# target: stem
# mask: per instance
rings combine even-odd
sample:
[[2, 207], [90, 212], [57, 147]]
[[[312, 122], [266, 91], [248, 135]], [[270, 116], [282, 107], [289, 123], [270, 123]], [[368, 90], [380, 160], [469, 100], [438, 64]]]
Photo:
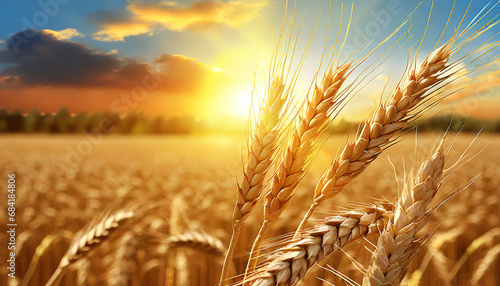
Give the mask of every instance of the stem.
[[463, 254], [459, 260], [453, 267], [451, 271], [449, 272], [448, 277], [448, 282], [451, 284], [453, 280], [459, 271], [460, 269], [472, 253], [473, 252], [465, 251], [467, 252]]
[[264, 238], [267, 234], [269, 227], [269, 221], [265, 219], [261, 227], [257, 236], [254, 241], [250, 254], [245, 272], [244, 278], [244, 282], [248, 277], [255, 269], [258, 261], [258, 257], [260, 254], [260, 250], [262, 242]]
[[298, 239], [299, 234], [305, 227], [309, 219], [313, 213], [315, 209], [319, 204], [319, 203], [314, 202], [316, 203], [311, 204], [311, 205], [301, 222], [298, 227], [292, 240], [294, 240]]
[[54, 286], [59, 285], [60, 281], [62, 278], [64, 274], [63, 269], [59, 267], [58, 267], [52, 275], [49, 280], [45, 285], [46, 286]]
[[219, 286], [227, 285], [226, 281], [229, 271], [229, 266], [232, 262], [232, 259], [235, 247], [237, 242], [240, 235], [242, 225], [242, 221], [238, 221], [234, 226], [233, 224], [233, 231], [227, 251], [225, 257], [220, 279]]

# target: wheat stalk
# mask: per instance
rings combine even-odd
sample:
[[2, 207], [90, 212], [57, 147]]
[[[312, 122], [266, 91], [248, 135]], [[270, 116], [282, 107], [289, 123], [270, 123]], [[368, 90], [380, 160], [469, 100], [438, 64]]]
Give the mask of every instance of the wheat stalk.
[[498, 244], [491, 248], [490, 248], [484, 257], [480, 262], [471, 278], [471, 285], [480, 285], [479, 282], [484, 276], [484, 275], [490, 266], [495, 264], [496, 262], [498, 265], [498, 259], [500, 256], [500, 244]]
[[311, 98], [306, 100], [297, 125], [293, 131], [291, 140], [286, 149], [283, 158], [272, 179], [269, 192], [266, 194], [264, 204], [264, 220], [252, 247], [245, 274], [246, 278], [255, 268], [260, 251], [260, 246], [267, 233], [270, 224], [278, 218], [287, 206], [294, 194], [297, 186], [299, 182], [305, 173], [308, 158], [311, 154], [315, 143], [322, 132], [330, 117], [329, 116], [344, 98], [339, 95], [339, 91], [347, 76], [346, 73], [350, 66], [350, 63], [339, 66], [335, 69], [329, 68], [323, 79], [322, 85], [319, 88], [316, 84]]
[[266, 286], [273, 285], [295, 285], [315, 265], [333, 253], [347, 244], [371, 234], [380, 232], [384, 227], [384, 220], [387, 220], [393, 213], [379, 206], [375, 206], [361, 210], [354, 210], [345, 212], [335, 216], [325, 218], [322, 222], [316, 225], [311, 229], [301, 232], [299, 239], [293, 240], [291, 243], [277, 251], [277, 257], [263, 267], [257, 269], [255, 274], [248, 278], [252, 285]]
[[495, 237], [500, 235], [500, 228], [497, 227], [492, 229], [479, 237], [473, 240], [467, 248], [465, 252], [455, 264], [451, 269], [448, 274], [448, 281], [451, 285], [451, 283], [461, 268], [465, 263], [470, 256], [485, 244], [492, 241]]
[[81, 233], [74, 238], [70, 247], [66, 253], [62, 258], [56, 270], [46, 284], [48, 286], [57, 285], [62, 277], [67, 267], [85, 255], [96, 247], [123, 223], [134, 215], [133, 211], [127, 211], [121, 210], [109, 215], [105, 215], [92, 227]]
[[44, 237], [40, 244], [36, 247], [35, 252], [33, 256], [22, 280], [18, 285], [24, 286], [28, 285], [39, 263], [41, 257], [49, 250], [51, 245], [60, 238], [64, 238], [68, 240], [68, 241], [72, 239], [74, 235], [73, 233], [67, 230], [60, 230]]
[[428, 206], [440, 187], [445, 161], [445, 156], [443, 152], [442, 142], [432, 156], [423, 162], [417, 175], [412, 185], [407, 185], [400, 196], [396, 204], [394, 216], [389, 222], [378, 240], [377, 246], [372, 256], [370, 264], [365, 274], [363, 281], [363, 286], [367, 286], [390, 285], [395, 286], [399, 285], [406, 274], [407, 268], [411, 260], [426, 238], [417, 239], [416, 233], [427, 223], [435, 209], [428, 210]]
[[[187, 285], [189, 281], [188, 259], [186, 253], [182, 252], [172, 251], [167, 257], [167, 264], [165, 278], [165, 285]], [[178, 194], [174, 197], [170, 206], [169, 229], [169, 234], [172, 236], [181, 234], [188, 228], [190, 223], [185, 215], [188, 214], [189, 206], [185, 199], [185, 193]], [[166, 249], [168, 250], [168, 245], [166, 245]]]
[[313, 212], [321, 202], [338, 194], [345, 186], [362, 172], [382, 151], [384, 146], [391, 142], [397, 132], [404, 128], [412, 116], [410, 112], [431, 94], [431, 89], [444, 81], [448, 76], [442, 76], [447, 67], [447, 63], [452, 50], [448, 43], [440, 47], [430, 54], [417, 69], [412, 64], [403, 83], [397, 86], [388, 103], [380, 103], [374, 115], [365, 122], [355, 141], [348, 142], [340, 155], [330, 165], [322, 176], [315, 189], [313, 202], [298, 228], [296, 233], [303, 229]]

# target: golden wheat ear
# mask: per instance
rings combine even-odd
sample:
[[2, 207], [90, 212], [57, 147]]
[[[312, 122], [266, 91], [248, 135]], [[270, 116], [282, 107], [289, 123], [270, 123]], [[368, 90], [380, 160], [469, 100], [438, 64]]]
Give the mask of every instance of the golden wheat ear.
[[226, 281], [229, 269], [229, 265], [232, 261], [233, 253], [240, 234], [241, 228], [244, 222], [248, 217], [261, 197], [264, 189], [265, 179], [276, 156], [277, 149], [277, 145], [283, 135], [284, 123], [284, 113], [289, 103], [290, 95], [292, 91], [291, 87], [286, 87], [282, 77], [281, 76], [274, 78], [268, 92], [265, 101], [261, 104], [259, 114], [254, 126], [248, 147], [247, 154], [247, 162], [243, 169], [243, 175], [241, 180], [238, 184], [237, 193], [237, 200], [233, 209], [232, 222], [232, 235], [230, 240], [223, 267], [220, 284], [223, 285]]
[[127, 231], [119, 240], [117, 249], [113, 260], [111, 265], [111, 269], [108, 273], [107, 282], [108, 280], [108, 285], [113, 286], [129, 285], [129, 284], [133, 279], [137, 272], [136, 254], [140, 244], [140, 238], [137, 234], [132, 231]]
[[258, 259], [262, 242], [266, 235], [270, 225], [279, 217], [286, 208], [293, 197], [299, 183], [305, 174], [311, 157], [317, 144], [319, 138], [323, 133], [327, 124], [331, 118], [330, 116], [341, 104], [345, 100], [345, 96], [341, 93], [341, 88], [347, 77], [350, 63], [344, 65], [328, 69], [320, 86], [315, 85], [312, 95], [306, 99], [301, 109], [298, 121], [292, 132], [291, 137], [286, 148], [282, 159], [271, 181], [269, 192], [265, 195], [264, 206], [264, 220], [258, 233], [251, 250], [246, 271], [246, 276], [254, 270]]
[[294, 42], [292, 41], [294, 32], [293, 22], [290, 28], [288, 37], [285, 32], [286, 12], [280, 36], [271, 60], [271, 64], [269, 72], [269, 80], [266, 95], [259, 107], [255, 120], [252, 124], [251, 133], [246, 156], [247, 160], [243, 170], [242, 179], [238, 182], [237, 197], [232, 216], [232, 234], [225, 257], [219, 285], [223, 285], [228, 282], [229, 266], [232, 262], [233, 254], [244, 222], [253, 210], [258, 201], [262, 198], [266, 187], [265, 183], [272, 165], [276, 165], [276, 158], [280, 150], [279, 145], [286, 133], [288, 110], [292, 104], [292, 98], [295, 86], [311, 42], [311, 37], [296, 66], [293, 65], [296, 45], [299, 38], [300, 27]]
[[410, 68], [403, 83], [396, 88], [388, 103], [381, 103], [373, 116], [366, 121], [354, 141], [348, 142], [340, 155], [332, 161], [316, 186], [313, 202], [297, 230], [297, 234], [303, 228], [318, 205], [325, 200], [334, 196], [341, 192], [345, 186], [362, 172], [372, 161], [376, 159], [386, 145], [390, 143], [397, 133], [407, 125], [413, 114], [409, 113], [431, 94], [430, 90], [435, 86], [443, 82], [447, 77], [443, 75], [447, 67], [447, 62], [451, 52], [449, 45], [444, 45], [431, 53], [418, 68]]
[[276, 258], [256, 270], [247, 280], [248, 284], [261, 286], [282, 285], [296, 285], [307, 273], [311, 268], [341, 248], [352, 242], [362, 239], [368, 235], [377, 233], [384, 228], [385, 222], [393, 215], [392, 211], [388, 211], [384, 208], [379, 206], [375, 206], [356, 210], [346, 211], [334, 216], [323, 218], [322, 222], [309, 229], [302, 231], [299, 238], [282, 248], [277, 250], [274, 254]]
[[[495, 56], [483, 62], [479, 62], [487, 53], [500, 46], [500, 41], [492, 42], [493, 37], [462, 55], [458, 56], [462, 50], [487, 31], [497, 26], [500, 22], [495, 16], [480, 27], [479, 23], [493, 10], [481, 11], [465, 28], [461, 28], [467, 14], [468, 8], [462, 18], [452, 37], [440, 46], [432, 50], [418, 67], [416, 59], [420, 45], [396, 88], [385, 103], [381, 101], [373, 113], [363, 124], [355, 140], [348, 142], [341, 154], [334, 159], [322, 176], [316, 187], [312, 204], [297, 229], [297, 233], [306, 226], [307, 222], [318, 205], [324, 201], [336, 195], [343, 190], [344, 186], [355, 178], [388, 146], [393, 143], [396, 135], [423, 112], [437, 104], [447, 96], [453, 94], [457, 90], [446, 89], [451, 83], [459, 78], [484, 68], [498, 61], [500, 56]], [[446, 25], [435, 46], [436, 47], [447, 27], [453, 13], [453, 7]], [[421, 46], [425, 37], [425, 33], [420, 43]]]
[[405, 187], [398, 200], [395, 206], [394, 216], [389, 222], [380, 236], [378, 240], [377, 246], [372, 256], [370, 264], [363, 280], [363, 286], [388, 285], [392, 285], [396, 286], [400, 284], [406, 274], [408, 265], [425, 240], [421, 238], [417, 238], [417, 233], [428, 221], [435, 209], [429, 209], [429, 205], [436, 194], [441, 185], [445, 161], [445, 156], [443, 150], [442, 141], [436, 151], [426, 160], [422, 164], [418, 172]]
[[167, 249], [175, 248], [180, 247], [187, 247], [201, 252], [218, 256], [222, 257], [226, 251], [226, 250], [223, 244], [218, 238], [211, 235], [205, 232], [198, 230], [194, 229], [190, 229], [190, 230], [181, 234], [177, 235], [173, 235], [161, 242], [166, 244]]
[[47, 283], [46, 286], [58, 285], [59, 282], [68, 266], [75, 262], [80, 258], [84, 256], [99, 245], [110, 236], [112, 232], [134, 216], [134, 212], [130, 210], [120, 210], [110, 214], [108, 213], [102, 216], [102, 217], [97, 223], [76, 235], [66, 253], [62, 258], [56, 270]]

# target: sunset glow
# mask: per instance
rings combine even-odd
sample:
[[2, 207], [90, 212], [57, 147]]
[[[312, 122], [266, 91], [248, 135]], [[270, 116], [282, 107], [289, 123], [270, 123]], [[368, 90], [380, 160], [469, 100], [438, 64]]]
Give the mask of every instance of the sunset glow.
[[[348, 21], [350, 25], [349, 36], [339, 57], [344, 58], [358, 46], [353, 54], [374, 49], [369, 40], [379, 42], [386, 37], [417, 7], [409, 1], [372, 1], [368, 4], [353, 5], [353, 17], [349, 19], [351, 3], [332, 2], [332, 16], [328, 17], [330, 1], [298, 1], [295, 7], [286, 9], [286, 1], [234, 1], [204, 0], [178, 2], [116, 1], [104, 4], [100, 2], [85, 6], [72, 2], [58, 8], [62, 13], [57, 13], [43, 24], [33, 16], [42, 8], [28, 2], [3, 2], [2, 11], [10, 11], [8, 15], [2, 15], [3, 27], [0, 37], [0, 98], [4, 108], [26, 112], [35, 109], [45, 112], [54, 112], [65, 105], [72, 113], [110, 110], [122, 114], [128, 112], [143, 112], [148, 116], [193, 116], [199, 119], [233, 117], [243, 120], [248, 116], [253, 92], [255, 101], [265, 93], [271, 59], [280, 34], [285, 10], [287, 23], [295, 22], [294, 32], [285, 28], [282, 43], [290, 58], [295, 48], [291, 72], [297, 68], [297, 62], [307, 46], [310, 36], [314, 32], [307, 59], [296, 82], [296, 96], [303, 96], [312, 82], [324, 48], [327, 53], [334, 45], [341, 19], [343, 23], [339, 36], [339, 44], [343, 39]], [[499, 113], [486, 111], [499, 109], [499, 81], [498, 64], [494, 64], [483, 70], [474, 85], [482, 88], [467, 87], [445, 101], [446, 109], [466, 115], [496, 118]], [[403, 72], [399, 64], [394, 70], [395, 62], [406, 61], [405, 50], [401, 42], [393, 46], [391, 54], [367, 80], [369, 90], [381, 91], [390, 77], [388, 88], [392, 88], [399, 77], [390, 75]], [[357, 99], [347, 105], [342, 116], [352, 120], [360, 119], [372, 106], [364, 99], [378, 97], [365, 91], [356, 93]], [[444, 28], [453, 1], [438, 1], [431, 13], [443, 13], [443, 17], [434, 17], [432, 25]], [[421, 49], [422, 55], [430, 50], [443, 29], [429, 29]], [[412, 25], [412, 34], [417, 35], [409, 45], [417, 46], [417, 39], [424, 35], [426, 23], [421, 21]], [[450, 26], [457, 26], [467, 5], [459, 2], [451, 19]], [[412, 16], [426, 18], [431, 11], [430, 2], [419, 6]], [[478, 106], [474, 111], [467, 108], [471, 95], [484, 99], [473, 104]], [[389, 41], [392, 45], [409, 27], [405, 26]], [[473, 3], [469, 13], [471, 17], [480, 11], [481, 6]], [[495, 28], [484, 34], [486, 39], [499, 31]], [[486, 58], [493, 58], [499, 51], [495, 47]], [[278, 58], [283, 61], [286, 53], [279, 53]], [[366, 29], [366, 23], [372, 23], [372, 29]], [[378, 17], [372, 10], [382, 11]], [[70, 22], [65, 15], [73, 15]], [[484, 112], [476, 112], [484, 105]]]

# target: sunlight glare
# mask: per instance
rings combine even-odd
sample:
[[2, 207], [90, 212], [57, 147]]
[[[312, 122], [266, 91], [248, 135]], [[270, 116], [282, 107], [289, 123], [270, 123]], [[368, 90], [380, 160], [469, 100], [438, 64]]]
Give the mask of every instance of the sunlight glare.
[[243, 89], [237, 92], [236, 92], [232, 100], [230, 108], [231, 109], [233, 114], [238, 116], [239, 117], [247, 117], [250, 112], [250, 108], [252, 104], [252, 99], [251, 90], [250, 90]]

